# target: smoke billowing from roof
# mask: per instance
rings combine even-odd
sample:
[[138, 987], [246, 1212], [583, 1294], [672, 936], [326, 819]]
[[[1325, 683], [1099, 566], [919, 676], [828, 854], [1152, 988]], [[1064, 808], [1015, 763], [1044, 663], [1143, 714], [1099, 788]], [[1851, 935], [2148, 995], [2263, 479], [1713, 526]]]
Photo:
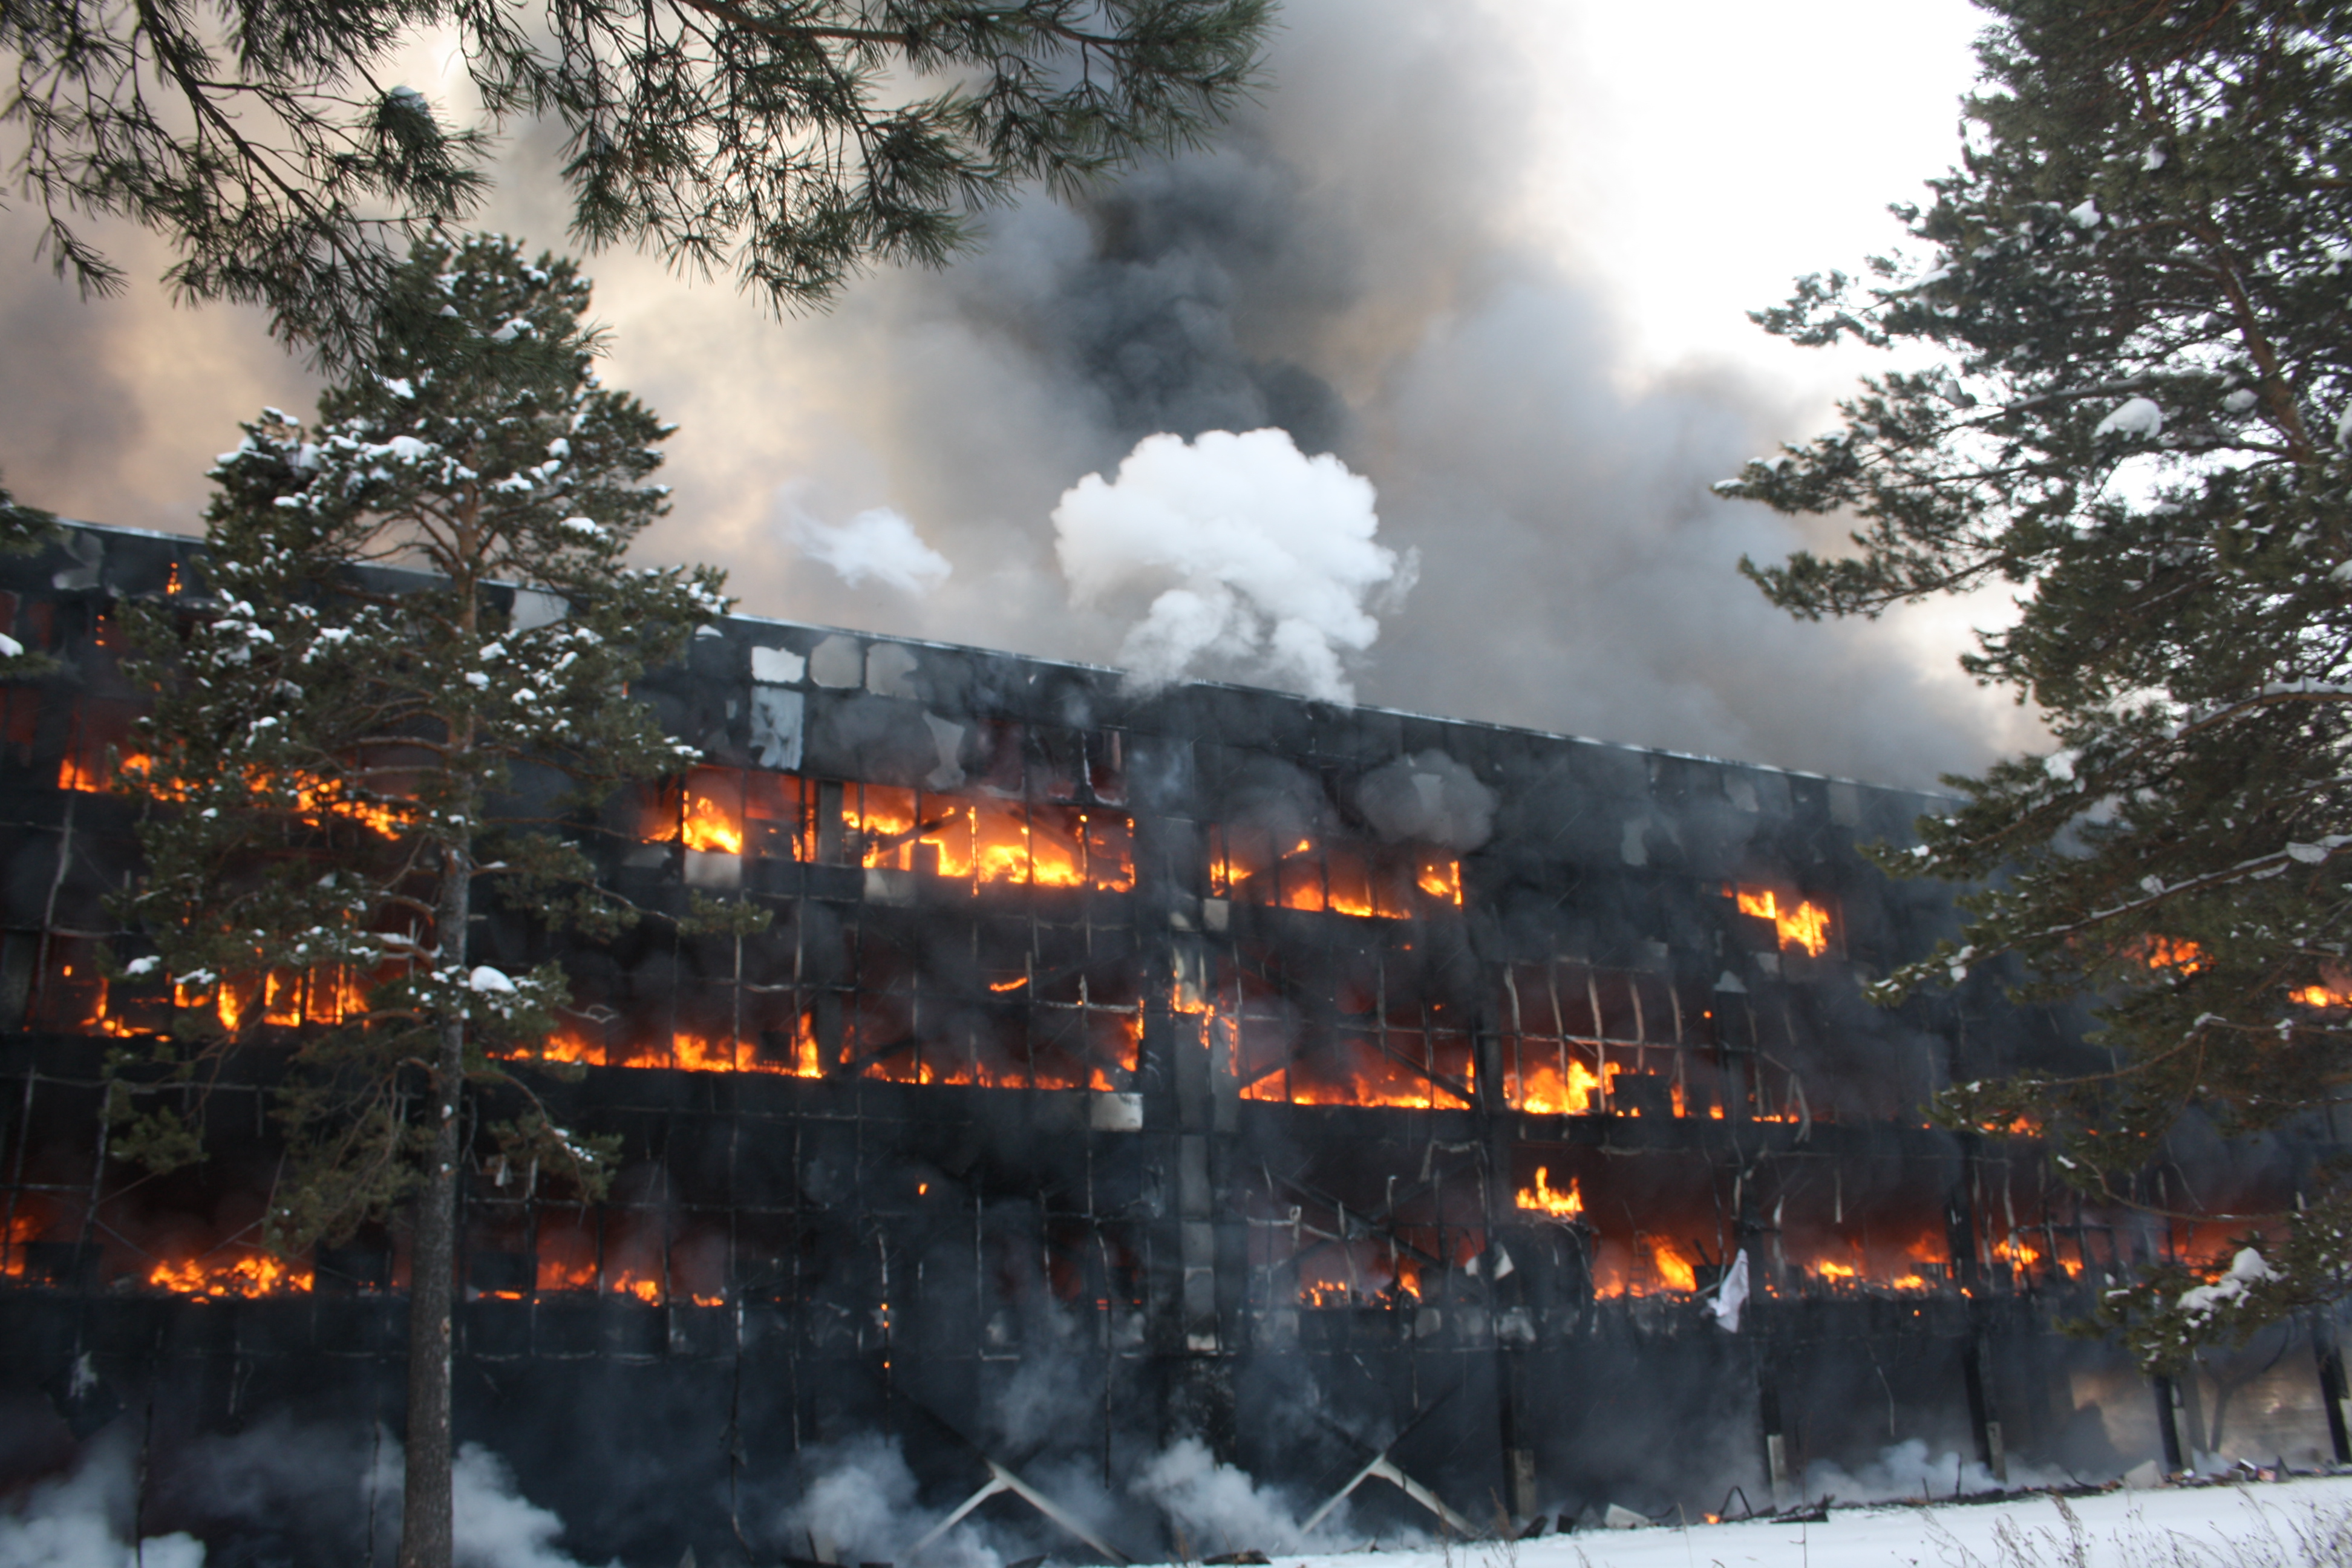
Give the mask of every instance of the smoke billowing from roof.
[[[1394, 0], [1292, 0], [1262, 102], [1211, 148], [1150, 165], [1076, 209], [1040, 200], [991, 217], [987, 247], [944, 271], [877, 273], [824, 319], [765, 324], [729, 291], [673, 282], [652, 259], [609, 254], [592, 264], [615, 350], [611, 376], [682, 426], [669, 447], [677, 506], [647, 552], [725, 563], [747, 610], [1067, 658], [1135, 661], [1146, 675], [1236, 674], [1397, 706], [1917, 784], [2014, 741], [2018, 716], [1951, 669], [1957, 629], [1917, 637], [1895, 626], [1796, 626], [1763, 602], [1734, 568], [1820, 539], [1706, 492], [1744, 458], [1815, 423], [1801, 399], [1705, 366], [1647, 379], [1629, 370], [1612, 309], [1528, 216], [1565, 198], [1526, 186], [1536, 113], [1559, 93], [1503, 7], [1421, 7]], [[1229, 580], [1138, 563], [1121, 593], [1062, 572], [1053, 513], [1084, 475], [1112, 474], [1145, 437], [1283, 429], [1302, 455], [1327, 455], [1378, 489], [1381, 548], [1421, 554], [1422, 579], [1403, 605], [1381, 610], [1378, 642], [1349, 615], [1282, 644]], [[168, 314], [158, 297], [80, 312], [50, 279], [24, 268], [0, 278], [0, 316], [48, 369], [0, 390], [4, 465], [26, 500], [130, 524], [194, 527], [203, 463], [248, 404], [302, 404], [296, 368], [259, 342], [224, 351], [225, 313]], [[548, 144], [524, 138], [488, 221], [551, 245], [562, 243]], [[179, 396], [186, 352], [205, 353], [231, 387], [271, 385], [266, 396]], [[805, 522], [887, 515], [907, 524], [889, 551], [874, 525]], [[1244, 645], [1262, 632], [1255, 663], [1189, 658]]]
[[870, 581], [917, 596], [938, 585], [951, 574], [952, 564], [924, 541], [905, 516], [887, 507], [868, 508], [842, 523], [829, 523], [789, 502], [790, 486], [780, 496], [782, 531], [806, 559], [831, 568], [847, 586], [855, 588]]
[[1109, 482], [1091, 472], [1063, 495], [1053, 513], [1057, 554], [1076, 601], [1092, 604], [1129, 587], [1150, 589], [1171, 576], [1122, 640], [1118, 659], [1141, 686], [1155, 687], [1203, 671], [1213, 660], [1333, 701], [1353, 700], [1342, 658], [1370, 648], [1380, 632], [1367, 598], [1402, 599], [1418, 571], [1417, 555], [1403, 557], [1372, 542], [1379, 526], [1373, 488], [1330, 455], [1304, 458], [1286, 431], [1269, 428], [1240, 434], [1211, 429], [1192, 444], [1167, 434], [1139, 441]]

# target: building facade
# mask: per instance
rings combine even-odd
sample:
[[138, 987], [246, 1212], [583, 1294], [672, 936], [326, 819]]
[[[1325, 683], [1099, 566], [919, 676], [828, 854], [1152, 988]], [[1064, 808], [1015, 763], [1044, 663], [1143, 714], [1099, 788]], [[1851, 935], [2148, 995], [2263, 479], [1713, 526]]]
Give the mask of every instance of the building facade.
[[[607, 808], [600, 840], [612, 885], [658, 910], [701, 892], [765, 906], [765, 934], [692, 939], [655, 920], [608, 943], [553, 942], [523, 913], [492, 913], [472, 934], [471, 961], [515, 969], [560, 957], [574, 1002], [543, 1054], [585, 1069], [540, 1090], [576, 1124], [622, 1140], [611, 1197], [586, 1206], [478, 1148], [464, 1198], [457, 1418], [593, 1549], [639, 1562], [827, 1554], [777, 1534], [783, 1500], [817, 1457], [865, 1437], [894, 1442], [939, 1508], [1013, 1476], [978, 1515], [1084, 1561], [1182, 1551], [1131, 1479], [1185, 1436], [1309, 1508], [1351, 1484], [1358, 1521], [1466, 1528], [1601, 1508], [1734, 1513], [1795, 1498], [1822, 1464], [1856, 1471], [1910, 1442], [2002, 1475], [2097, 1477], [2208, 1450], [2311, 1464], [2347, 1458], [2329, 1327], [2305, 1323], [2155, 1390], [2110, 1349], [2057, 1334], [2103, 1282], [2153, 1257], [2211, 1255], [2221, 1229], [2088, 1206], [2053, 1180], [2034, 1142], [1933, 1129], [1919, 1106], [1936, 1087], [2031, 1066], [2096, 1064], [2080, 1014], [2013, 1005], [1998, 965], [1889, 1012], [1862, 987], [1958, 929], [1948, 888], [1885, 879], [1857, 847], [1905, 841], [1937, 797], [1774, 769], [1210, 685], [1129, 694], [1111, 670], [739, 617], [639, 689], [705, 763]], [[59, 658], [56, 675], [0, 689], [0, 1485], [136, 1429], [162, 1455], [278, 1419], [312, 1430], [398, 1430], [404, 1248], [398, 1226], [289, 1261], [254, 1245], [275, 1165], [267, 1047], [214, 1091], [210, 1158], [166, 1180], [107, 1157], [105, 1053], [159, 1024], [155, 1002], [111, 994], [95, 963], [136, 859], [131, 805], [106, 788], [134, 713], [110, 617], [124, 597], [192, 594], [203, 575], [193, 541], [78, 526], [43, 555], [0, 562], [8, 634]], [[2147, 1199], [2164, 1210], [2288, 1202], [2327, 1128], [2224, 1151], [2184, 1142], [2149, 1171]], [[254, 985], [230, 1004], [292, 1027], [348, 1003], [317, 976]], [[159, 1517], [207, 1523], [203, 1500], [163, 1495]]]

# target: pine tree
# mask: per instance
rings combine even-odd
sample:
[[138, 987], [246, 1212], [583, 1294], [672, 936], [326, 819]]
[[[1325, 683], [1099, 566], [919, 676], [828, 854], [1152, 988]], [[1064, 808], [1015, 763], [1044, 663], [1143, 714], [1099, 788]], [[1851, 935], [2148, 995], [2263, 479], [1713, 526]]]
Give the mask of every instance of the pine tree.
[[[149, 867], [121, 911], [154, 949], [122, 966], [127, 980], [173, 988], [173, 1037], [119, 1064], [114, 1106], [124, 1153], [163, 1168], [201, 1156], [204, 1088], [228, 1061], [278, 1054], [285, 1078], [275, 1107], [290, 1154], [268, 1213], [268, 1244], [289, 1254], [408, 1205], [412, 1216], [407, 1473], [402, 1563], [446, 1565], [450, 1560], [450, 1346], [461, 1102], [470, 1084], [540, 1102], [500, 1062], [549, 1033], [566, 990], [555, 964], [514, 975], [467, 960], [467, 923], [486, 899], [501, 898], [551, 923], [607, 932], [632, 914], [596, 887], [597, 859], [576, 830], [617, 780], [674, 771], [691, 752], [665, 738], [625, 686], [643, 668], [678, 658], [694, 628], [724, 611], [716, 572], [625, 566], [629, 543], [667, 505], [651, 474], [666, 428], [638, 402], [596, 384], [587, 284], [564, 259], [530, 260], [508, 239], [424, 245], [393, 279], [378, 358], [328, 389], [310, 426], [268, 410], [215, 470], [198, 614], [152, 611], [131, 629], [155, 702], [120, 772], [148, 806], [141, 834]], [[532, 1108], [489, 1130], [511, 1158], [597, 1194], [604, 1150]]]
[[[2195, 0], [2109, 8], [2057, 0], [1992, 0], [1960, 167], [1932, 182], [1929, 205], [1895, 208], [1920, 254], [1873, 258], [1864, 275], [1803, 279], [1790, 301], [1755, 319], [1794, 342], [1902, 348], [1915, 368], [1874, 377], [1841, 406], [1843, 428], [1748, 467], [1719, 490], [1791, 512], [1856, 517], [1853, 552], [1747, 569], [1774, 601], [1801, 616], [1863, 615], [1940, 595], [2006, 589], [2018, 612], [1961, 662], [2039, 710], [2058, 745], [1952, 781], [1966, 801], [1889, 868], [1975, 882], [1964, 942], [1887, 979], [1886, 1000], [2013, 953], [2043, 994], [2094, 994], [2115, 1071], [1967, 1086], [1939, 1102], [1954, 1127], [2039, 1130], [2065, 1176], [2115, 1204], [2150, 1201], [2135, 1179], [2185, 1117], [2238, 1134], [2287, 1127], [2332, 1138], [2352, 1052], [2352, 5], [2280, 0]], [[2243, 1225], [2246, 1245], [2228, 1268], [2160, 1268], [2101, 1309], [2154, 1368], [2345, 1289], [2352, 1258], [2352, 1196], [2343, 1167], [2317, 1163]]]
[[[4, 483], [0, 485], [0, 554], [26, 553], [37, 550], [57, 536], [56, 521], [52, 514], [17, 502]], [[56, 662], [38, 652], [28, 652], [14, 637], [0, 633], [0, 679], [19, 679], [50, 672]]]
[[[1271, 20], [1272, 0], [554, 0], [530, 5], [327, 0], [290, 6], [132, 5], [122, 0], [14, 0], [0, 9], [0, 52], [15, 61], [0, 119], [19, 136], [7, 174], [45, 211], [49, 258], [89, 292], [119, 289], [122, 275], [78, 224], [80, 215], [123, 216], [169, 237], [180, 258], [166, 278], [184, 297], [263, 304], [281, 333], [338, 366], [363, 354], [380, 296], [406, 241], [471, 213], [486, 193], [496, 132], [533, 116], [562, 127], [575, 237], [594, 246], [626, 237], [698, 272], [730, 268], [780, 307], [823, 301], [867, 260], [936, 262], [971, 239], [972, 214], [1041, 181], [1065, 192], [1150, 153], [1195, 142], [1251, 88]], [[415, 88], [385, 81], [396, 52], [410, 46], [464, 61], [487, 124], [457, 129]]]

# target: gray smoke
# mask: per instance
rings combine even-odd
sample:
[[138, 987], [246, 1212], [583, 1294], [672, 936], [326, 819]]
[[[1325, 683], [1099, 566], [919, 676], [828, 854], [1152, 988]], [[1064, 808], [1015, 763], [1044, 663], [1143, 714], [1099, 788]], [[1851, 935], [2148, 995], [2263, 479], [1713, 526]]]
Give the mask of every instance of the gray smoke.
[[[719, 562], [751, 611], [1106, 662], [1119, 658], [1143, 607], [1066, 577], [1055, 557], [1055, 507], [1086, 474], [1109, 474], [1145, 437], [1281, 428], [1307, 456], [1329, 455], [1378, 490], [1381, 546], [1421, 557], [1419, 585], [1365, 637], [1248, 673], [1382, 704], [1913, 783], [2022, 741], [2021, 719], [1950, 669], [1957, 633], [1923, 637], [1900, 625], [1800, 626], [1766, 605], [1733, 566], [1836, 537], [1713, 498], [1706, 487], [1780, 437], [1809, 435], [1826, 414], [1797, 395], [1702, 367], [1645, 380], [1628, 367], [1612, 303], [1528, 235], [1528, 212], [1562, 197], [1526, 186], [1536, 116], [1557, 92], [1507, 6], [1433, 7], [1392, 0], [1290, 0], [1262, 102], [1208, 150], [1155, 163], [1076, 209], [1040, 200], [990, 217], [987, 247], [941, 272], [877, 272], [824, 317], [773, 324], [723, 287], [688, 288], [650, 259], [616, 253], [592, 265], [615, 349], [608, 374], [682, 426], [670, 448], [677, 511], [648, 542], [648, 555]], [[0, 279], [0, 324], [34, 345], [41, 374], [13, 376], [0, 458], [28, 499], [108, 521], [192, 526], [203, 460], [232, 441], [232, 417], [266, 401], [302, 406], [302, 378], [253, 342], [225, 352], [227, 313], [169, 314], [153, 296], [84, 312], [28, 268]], [[491, 222], [545, 244], [562, 243], [545, 139], [520, 139]], [[226, 387], [182, 396], [190, 369], [226, 364]]]
[[[236, 1562], [281, 1560], [289, 1527], [313, 1541], [343, 1538], [352, 1549], [349, 1561], [364, 1562], [370, 1542], [378, 1563], [390, 1563], [397, 1546], [403, 1457], [398, 1440], [378, 1430], [370, 1443], [357, 1428], [304, 1425], [277, 1416], [236, 1434], [209, 1438], [181, 1454], [169, 1473], [151, 1477], [147, 1506], [171, 1514], [201, 1516], [235, 1542]], [[0, 1509], [0, 1568], [121, 1568], [134, 1561], [150, 1568], [201, 1568], [207, 1556], [204, 1543], [183, 1531], [148, 1536], [133, 1548], [129, 1525], [139, 1513], [139, 1457], [127, 1434], [110, 1433], [90, 1445], [68, 1473], [36, 1484]], [[479, 1444], [467, 1443], [454, 1456], [453, 1483], [455, 1558], [460, 1568], [583, 1568], [555, 1544], [564, 1529], [558, 1515], [521, 1496], [508, 1463]]]
[[1890, 1445], [1871, 1459], [1848, 1469], [1828, 1459], [1815, 1460], [1805, 1470], [1805, 1492], [1808, 1497], [1832, 1496], [1842, 1504], [1946, 1499], [1958, 1495], [2076, 1484], [2081, 1479], [2063, 1470], [2039, 1468], [2012, 1457], [2005, 1460], [2005, 1475], [1997, 1477], [1981, 1461], [1949, 1451], [1932, 1452], [1925, 1441], [1914, 1438]]
[[97, 1446], [85, 1462], [65, 1476], [35, 1484], [0, 1514], [0, 1568], [121, 1568], [134, 1561], [158, 1568], [202, 1568], [205, 1556], [205, 1545], [182, 1531], [149, 1537], [134, 1547], [126, 1541], [134, 1513], [134, 1455], [130, 1444], [117, 1440]]
[[1356, 786], [1357, 806], [1389, 842], [1413, 840], [1468, 852], [1480, 848], [1491, 835], [1497, 801], [1495, 793], [1459, 762], [1439, 751], [1403, 755], [1367, 774]]
[[1345, 1542], [1349, 1512], [1346, 1502], [1321, 1520], [1312, 1538], [1300, 1530], [1301, 1510], [1296, 1500], [1276, 1487], [1262, 1486], [1245, 1470], [1217, 1461], [1202, 1440], [1187, 1436], [1171, 1445], [1143, 1466], [1129, 1487], [1133, 1494], [1154, 1504], [1181, 1534], [1192, 1558], [1255, 1550], [1281, 1552], [1337, 1549]]

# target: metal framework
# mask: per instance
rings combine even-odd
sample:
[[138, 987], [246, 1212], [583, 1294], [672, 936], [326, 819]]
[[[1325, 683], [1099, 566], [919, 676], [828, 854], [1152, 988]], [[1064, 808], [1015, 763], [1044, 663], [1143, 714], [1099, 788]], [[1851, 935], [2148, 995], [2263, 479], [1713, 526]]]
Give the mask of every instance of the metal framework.
[[[656, 906], [709, 890], [768, 906], [762, 936], [556, 944], [519, 915], [482, 924], [478, 963], [564, 962], [575, 1007], [544, 1052], [589, 1068], [548, 1098], [587, 1127], [622, 1135], [625, 1165], [608, 1203], [583, 1208], [481, 1152], [467, 1191], [458, 1416], [602, 1552], [814, 1554], [767, 1538], [759, 1508], [824, 1445], [887, 1434], [941, 1510], [1027, 1518], [1048, 1550], [1109, 1562], [1166, 1554], [1165, 1525], [1128, 1488], [1149, 1458], [1185, 1435], [1304, 1499], [1461, 1530], [1613, 1505], [1699, 1513], [1728, 1492], [1792, 1499], [1810, 1463], [1859, 1464], [1906, 1437], [2007, 1467], [2099, 1470], [2210, 1448], [2346, 1459], [2340, 1361], [2322, 1323], [2153, 1395], [2111, 1352], [2052, 1332], [2104, 1279], [2149, 1256], [2210, 1254], [2221, 1237], [2087, 1208], [2049, 1179], [2034, 1146], [1929, 1129], [1916, 1108], [1937, 1084], [2081, 1053], [2079, 1019], [2011, 1005], [1996, 969], [1892, 1015], [1865, 1005], [1858, 986], [1953, 929], [1947, 892], [1881, 878], [1854, 846], [1905, 837], [1931, 797], [1800, 773], [1213, 686], [1131, 697], [1109, 671], [741, 618], [641, 688], [707, 764], [612, 811], [614, 882]], [[105, 792], [108, 751], [131, 713], [106, 630], [113, 604], [202, 582], [191, 541], [80, 527], [43, 558], [0, 563], [2, 631], [62, 658], [57, 677], [0, 689], [0, 1398], [37, 1433], [7, 1461], [30, 1475], [132, 1409], [160, 1450], [276, 1412], [326, 1425], [394, 1418], [404, 1257], [397, 1228], [303, 1260], [267, 1259], [251, 1244], [273, 1166], [266, 1058], [215, 1095], [218, 1147], [194, 1174], [157, 1183], [108, 1160], [99, 1078], [109, 1039], [155, 1023], [97, 976], [106, 893], [135, 870], [127, 803]], [[2153, 1170], [2171, 1199], [2281, 1196], [2314, 1143]], [[342, 1004], [315, 976], [250, 998], [288, 1027]]]

